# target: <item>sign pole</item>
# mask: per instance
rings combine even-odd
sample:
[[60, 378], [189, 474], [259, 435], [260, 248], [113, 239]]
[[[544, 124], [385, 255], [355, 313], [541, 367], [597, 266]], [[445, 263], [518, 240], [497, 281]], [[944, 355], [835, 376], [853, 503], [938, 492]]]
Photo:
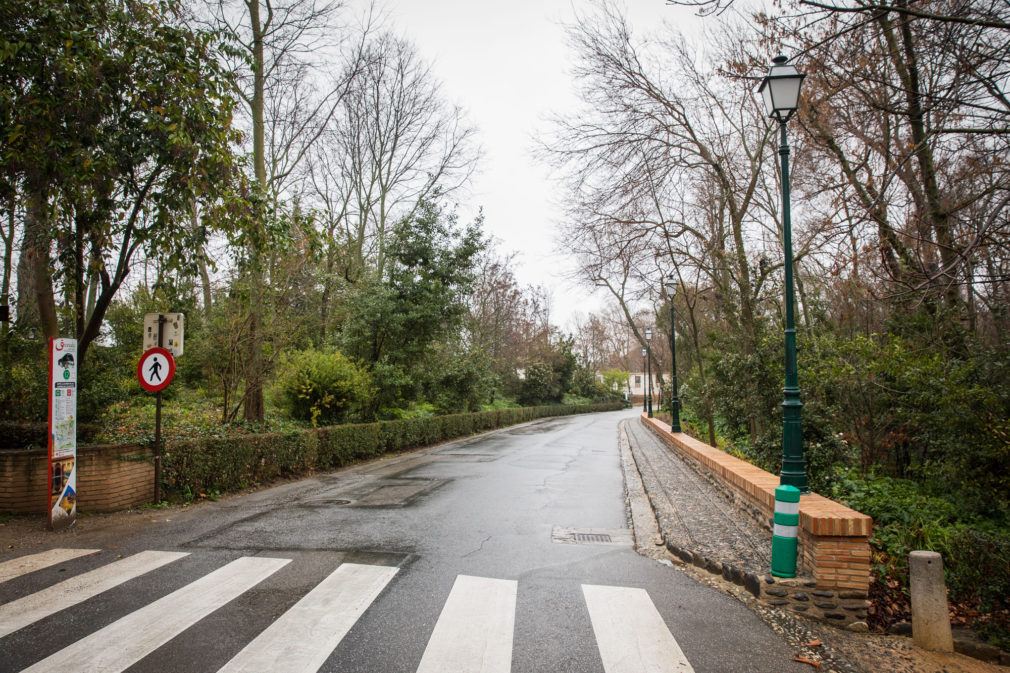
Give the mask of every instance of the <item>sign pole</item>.
[[[175, 368], [174, 358], [183, 353], [184, 314], [180, 313], [158, 313], [144, 314], [144, 352], [138, 364], [137, 375], [142, 388], [156, 394], [155, 438], [153, 454], [154, 466], [154, 500], [156, 504], [161, 502], [162, 448], [161, 431], [162, 391], [171, 381], [174, 376]], [[163, 347], [167, 340], [167, 348]]]
[[[162, 391], [159, 389], [156, 393], [156, 413], [155, 436], [154, 459], [154, 501], [155, 505], [160, 504], [161, 500], [161, 445], [161, 423], [162, 401]], [[162, 347], [163, 343], [165, 316], [159, 313], [158, 320], [158, 348]]]

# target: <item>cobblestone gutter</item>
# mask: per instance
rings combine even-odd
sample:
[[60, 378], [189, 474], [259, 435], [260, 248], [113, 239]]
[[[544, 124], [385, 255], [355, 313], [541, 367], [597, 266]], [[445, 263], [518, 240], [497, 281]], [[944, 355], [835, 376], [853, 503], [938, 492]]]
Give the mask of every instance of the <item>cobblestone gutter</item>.
[[[806, 494], [800, 500], [799, 577], [786, 579], [771, 577], [767, 561], [777, 477], [682, 433], [671, 433], [668, 424], [643, 416], [640, 423], [671, 450], [708, 486], [719, 493], [735, 512], [738, 519], [741, 513], [748, 519], [748, 531], [736, 521], [723, 544], [700, 543], [697, 535], [678, 533], [675, 518], [662, 527], [666, 547], [681, 559], [741, 586], [770, 606], [794, 612], [859, 631], [866, 630], [870, 563], [869, 538], [873, 523], [869, 517], [815, 494]], [[691, 508], [690, 503], [672, 503], [663, 479], [648, 479], [642, 475], [651, 499], [665, 498], [675, 509]], [[675, 481], [681, 489], [688, 480], [668, 475], [665, 482]]]

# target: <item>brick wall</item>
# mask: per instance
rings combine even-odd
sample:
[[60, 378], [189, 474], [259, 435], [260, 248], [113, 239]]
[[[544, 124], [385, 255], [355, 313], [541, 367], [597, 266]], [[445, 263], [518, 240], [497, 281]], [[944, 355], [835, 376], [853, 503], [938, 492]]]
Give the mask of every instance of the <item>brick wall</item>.
[[[814, 493], [802, 495], [800, 503], [799, 549], [798, 570], [813, 579], [818, 587], [849, 591], [864, 595], [868, 591], [870, 575], [870, 559], [869, 538], [872, 533], [872, 518]], [[643, 415], [642, 422], [669, 446], [707, 472], [734, 495], [733, 499], [751, 506], [740, 509], [755, 516], [767, 528], [774, 512], [774, 492], [780, 478], [683, 433], [671, 433], [669, 425]]]
[[801, 526], [799, 540], [799, 545], [803, 555], [803, 567], [822, 584], [840, 589], [867, 590], [870, 578], [870, 552], [867, 537], [827, 536], [817, 536]]
[[[78, 448], [77, 456], [78, 510], [86, 512], [103, 512], [124, 509], [150, 502], [153, 497], [153, 466], [149, 450], [138, 445], [125, 444], [121, 445], [97, 445]], [[46, 450], [0, 450], [0, 511], [44, 514], [48, 503], [47, 486], [48, 474]]]

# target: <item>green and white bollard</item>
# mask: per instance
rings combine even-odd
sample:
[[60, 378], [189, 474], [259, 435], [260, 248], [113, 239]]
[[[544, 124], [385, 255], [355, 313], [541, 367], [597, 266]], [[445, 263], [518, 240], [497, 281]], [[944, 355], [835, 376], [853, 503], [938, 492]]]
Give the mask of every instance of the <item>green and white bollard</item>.
[[790, 485], [781, 485], [775, 489], [775, 507], [773, 521], [774, 525], [772, 543], [771, 574], [777, 577], [791, 578], [796, 576], [798, 540], [799, 504], [801, 492], [798, 488]]

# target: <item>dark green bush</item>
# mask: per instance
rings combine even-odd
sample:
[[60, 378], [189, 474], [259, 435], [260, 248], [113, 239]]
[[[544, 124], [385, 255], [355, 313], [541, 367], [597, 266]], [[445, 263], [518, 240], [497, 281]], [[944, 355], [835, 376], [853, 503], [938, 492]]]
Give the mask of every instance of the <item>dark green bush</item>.
[[960, 526], [953, 529], [949, 537], [944, 559], [948, 585], [952, 595], [973, 604], [979, 613], [979, 618], [971, 624], [978, 633], [1003, 649], [1010, 650], [1010, 534], [997, 535], [976, 530], [972, 528]]
[[961, 502], [929, 494], [922, 486], [910, 480], [860, 474], [856, 469], [841, 470], [832, 485], [831, 496], [874, 518], [874, 568], [880, 581], [890, 577], [898, 581], [897, 590], [907, 594], [908, 580], [907, 554], [915, 550], [937, 551], [943, 555], [946, 580], [953, 601], [971, 606], [978, 610], [981, 618], [972, 624], [982, 635], [1005, 647], [1010, 644], [1010, 529], [997, 513], [994, 519], [982, 520]]
[[494, 363], [488, 356], [479, 352], [460, 353], [440, 352], [436, 357], [432, 357], [426, 368], [424, 388], [424, 398], [433, 404], [439, 412], [445, 414], [476, 411], [485, 403], [491, 400], [500, 382], [493, 369]]
[[536, 362], [529, 365], [525, 371], [525, 377], [521, 383], [518, 396], [518, 402], [525, 406], [541, 405], [547, 403], [559, 403], [565, 391], [561, 386], [554, 368], [547, 362]]
[[48, 357], [46, 347], [40, 339], [32, 340], [15, 333], [8, 336], [0, 352], [0, 401], [0, 420], [16, 422], [46, 422], [47, 416]]
[[310, 421], [315, 425], [326, 425], [339, 423], [361, 411], [364, 403], [371, 396], [373, 388], [370, 376], [366, 370], [337, 351], [320, 351], [309, 349], [294, 354], [285, 360], [277, 384], [284, 402], [293, 418]]

